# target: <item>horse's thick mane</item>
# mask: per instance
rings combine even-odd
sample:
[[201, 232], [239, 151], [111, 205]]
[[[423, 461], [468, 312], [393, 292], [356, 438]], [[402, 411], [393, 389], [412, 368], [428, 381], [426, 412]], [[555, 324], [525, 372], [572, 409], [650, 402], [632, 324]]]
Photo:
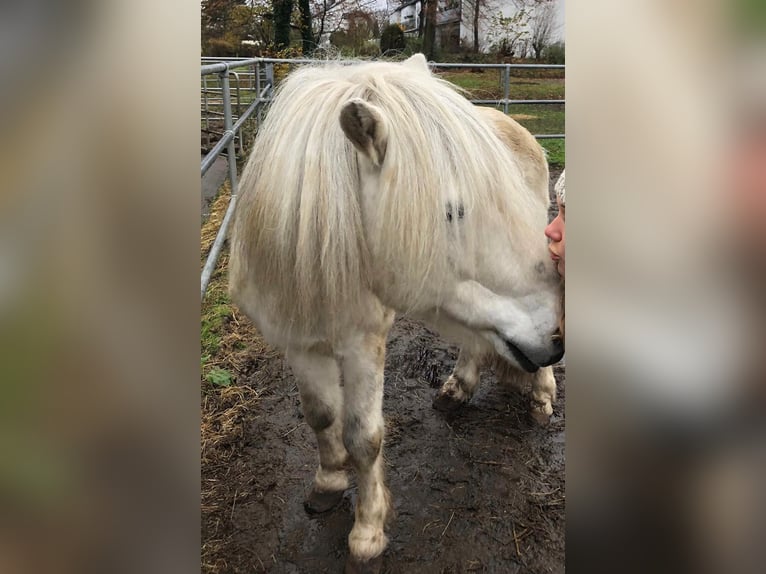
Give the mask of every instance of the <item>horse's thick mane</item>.
[[[487, 229], [508, 235], [514, 248], [523, 251], [539, 245], [546, 210], [540, 208], [539, 198], [525, 189], [518, 164], [510, 152], [464, 97], [448, 83], [427, 72], [398, 64], [371, 63], [346, 66], [332, 64], [304, 67], [292, 73], [281, 85], [257, 137], [248, 165], [242, 174], [233, 245], [232, 288], [234, 292], [248, 283], [278, 307], [275, 311], [295, 328], [311, 331], [318, 316], [331, 317], [353, 309], [365, 289], [384, 290], [400, 307], [416, 309], [424, 290], [439, 289], [460, 259], [462, 266], [470, 269], [476, 246]], [[382, 109], [387, 119], [389, 133], [375, 220], [363, 223], [360, 187], [362, 178], [356, 151], [339, 126], [340, 109], [353, 97], [361, 98]], [[448, 206], [455, 206], [452, 223], [447, 219]]]

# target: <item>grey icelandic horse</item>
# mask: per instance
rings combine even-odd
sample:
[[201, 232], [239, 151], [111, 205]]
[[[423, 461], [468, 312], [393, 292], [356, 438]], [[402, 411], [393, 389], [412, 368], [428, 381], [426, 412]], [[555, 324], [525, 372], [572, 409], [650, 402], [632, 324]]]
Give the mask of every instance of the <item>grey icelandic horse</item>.
[[563, 356], [563, 344], [557, 333], [561, 284], [546, 249], [548, 167], [539, 145], [524, 129], [503, 114], [474, 107], [453, 86], [431, 74], [424, 57], [419, 54], [402, 63], [325, 64], [297, 69], [279, 87], [241, 178], [239, 203], [231, 239], [230, 294], [269, 343], [282, 350], [298, 381], [303, 412], [318, 441], [319, 465], [305, 506], [309, 512], [323, 512], [337, 505], [349, 485], [349, 466], [356, 472], [358, 492], [346, 571], [376, 571], [388, 541], [384, 528], [393, 511], [384, 478], [382, 451], [384, 428], [382, 408], [386, 338], [396, 310], [424, 320], [463, 345], [457, 366], [440, 393], [440, 402], [467, 402], [478, 382], [478, 365], [488, 356], [500, 356], [514, 377], [526, 377], [532, 382], [535, 411], [549, 415], [556, 390], [550, 366]]

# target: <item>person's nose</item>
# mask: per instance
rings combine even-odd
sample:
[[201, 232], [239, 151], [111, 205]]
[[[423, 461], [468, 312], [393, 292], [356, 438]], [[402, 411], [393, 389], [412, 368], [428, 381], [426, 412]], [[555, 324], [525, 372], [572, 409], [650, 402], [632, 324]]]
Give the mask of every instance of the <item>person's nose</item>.
[[557, 216], [554, 220], [549, 223], [544, 232], [546, 236], [553, 242], [557, 242], [561, 240], [560, 216]]

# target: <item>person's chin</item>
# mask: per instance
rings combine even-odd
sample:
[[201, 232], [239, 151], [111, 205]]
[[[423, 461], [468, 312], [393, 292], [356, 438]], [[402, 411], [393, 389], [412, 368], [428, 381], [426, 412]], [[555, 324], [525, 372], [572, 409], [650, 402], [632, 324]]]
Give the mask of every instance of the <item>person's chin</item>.
[[559, 274], [562, 278], [563, 279], [565, 275], [565, 263], [563, 259], [559, 259], [556, 263], [557, 270]]

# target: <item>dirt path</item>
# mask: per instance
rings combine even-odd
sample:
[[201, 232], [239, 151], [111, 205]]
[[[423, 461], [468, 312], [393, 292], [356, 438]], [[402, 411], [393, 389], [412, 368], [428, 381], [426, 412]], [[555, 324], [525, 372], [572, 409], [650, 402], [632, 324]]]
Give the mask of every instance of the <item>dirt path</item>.
[[[563, 572], [564, 540], [564, 385], [558, 372], [560, 394], [550, 426], [541, 429], [528, 419], [527, 402], [517, 391], [497, 386], [491, 373], [484, 373], [482, 384], [471, 403], [455, 415], [446, 415], [430, 407], [436, 386], [449, 375], [458, 351], [421, 326], [400, 318], [389, 336], [384, 408], [387, 430], [385, 449], [389, 485], [394, 497], [397, 518], [389, 531], [391, 542], [385, 556], [384, 572]], [[236, 483], [230, 505], [217, 524], [203, 528], [203, 538], [219, 538], [225, 545], [225, 565], [219, 564], [219, 572], [341, 572], [346, 554], [346, 540], [353, 518], [354, 489], [349, 490], [342, 506], [326, 515], [311, 519], [303, 510], [303, 498], [310, 488], [317, 458], [314, 437], [302, 418], [295, 380], [277, 357], [263, 364], [253, 364], [252, 385], [261, 386], [266, 378], [271, 381], [262, 392], [233, 465], [221, 470], [220, 479]]]

